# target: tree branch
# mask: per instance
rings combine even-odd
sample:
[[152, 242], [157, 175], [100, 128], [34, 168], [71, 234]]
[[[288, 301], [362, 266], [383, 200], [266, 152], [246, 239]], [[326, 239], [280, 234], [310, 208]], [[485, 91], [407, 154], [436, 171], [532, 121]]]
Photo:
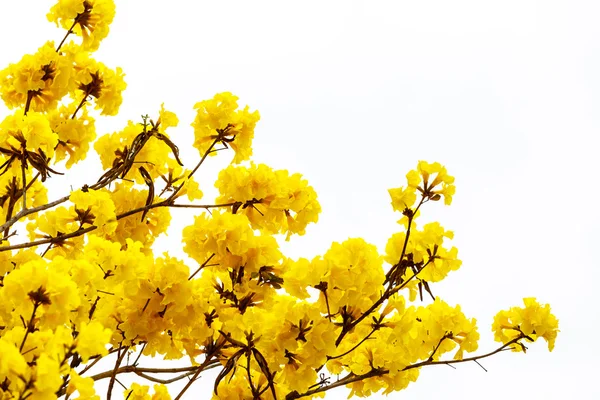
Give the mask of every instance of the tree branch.
[[[140, 374], [166, 374], [183, 373], [188, 374], [195, 373], [200, 366], [194, 366], [174, 368], [151, 368], [137, 367], [134, 365], [130, 365], [117, 368], [116, 370], [110, 370], [91, 376], [94, 381], [96, 381], [112, 377], [113, 373], [116, 375], [126, 373], [134, 373], [141, 376]], [[213, 360], [204, 367], [205, 370], [217, 367], [220, 363], [216, 360]]]
[[[352, 383], [373, 377], [381, 376], [390, 372], [383, 369], [374, 369], [367, 373], [362, 375], [357, 375], [350, 373], [343, 378], [332, 384], [309, 390], [303, 393], [291, 392], [286, 396], [286, 400], [292, 400], [308, 396], [310, 396]], [[407, 366], [401, 371], [406, 371], [412, 369], [430, 365], [449, 365], [473, 361], [476, 362], [481, 359], [489, 357], [505, 350], [510, 346], [516, 343], [520, 340], [529, 337], [522, 334], [521, 335], [504, 344], [495, 350], [481, 355], [465, 358], [458, 360], [436, 361], [432, 361], [433, 353], [427, 360]]]

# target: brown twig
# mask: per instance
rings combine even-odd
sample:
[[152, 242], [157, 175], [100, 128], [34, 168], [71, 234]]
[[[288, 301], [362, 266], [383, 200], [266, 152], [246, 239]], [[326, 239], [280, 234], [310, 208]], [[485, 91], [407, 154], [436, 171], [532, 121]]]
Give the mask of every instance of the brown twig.
[[78, 14], [78, 15], [74, 20], [73, 24], [72, 25], [69, 29], [56, 49], [57, 54], [58, 53], [68, 36], [72, 33], [75, 26], [79, 21], [79, 16], [81, 14]]
[[19, 348], [19, 351], [22, 352], [24, 346], [29, 333], [32, 329], [33, 327], [33, 323], [37, 309], [42, 304], [34, 301], [34, 305], [31, 317], [29, 323], [27, 324], [25, 333], [22, 341]]
[[201, 265], [200, 266], [188, 279], [189, 280], [193, 279], [194, 276], [199, 273], [202, 269], [206, 267], [208, 263], [215, 255], [214, 253]]
[[127, 352], [130, 346], [126, 346], [123, 350], [121, 354], [118, 354], [114, 369], [111, 372], [110, 380], [109, 383], [107, 391], [107, 400], [110, 400], [112, 396], [112, 390], [114, 386], [114, 384], [116, 380], [117, 371]]
[[[390, 372], [383, 369], [374, 369], [367, 373], [362, 375], [357, 375], [350, 373], [343, 378], [332, 384], [309, 390], [303, 393], [291, 392], [286, 396], [286, 400], [292, 400], [313, 395], [330, 390], [337, 387], [344, 386], [351, 383], [356, 382], [373, 377], [381, 376]], [[520, 335], [495, 350], [488, 353], [477, 356], [470, 357], [458, 360], [438, 361], [432, 361], [430, 355], [430, 359], [405, 367], [402, 371], [406, 371], [412, 369], [430, 365], [449, 365], [473, 361], [476, 362], [481, 359], [489, 357], [505, 350], [510, 346], [527, 337], [524, 335]]]
[[349, 354], [353, 351], [357, 349], [360, 345], [370, 338], [373, 333], [377, 331], [377, 327], [374, 327], [369, 334], [349, 350], [339, 355], [335, 356], [327, 356], [327, 361], [343, 357]]
[[211, 360], [212, 356], [220, 351], [221, 347], [226, 343], [224, 341], [221, 345], [217, 345], [212, 353], [206, 354], [206, 358], [204, 362], [198, 367], [196, 371], [190, 379], [189, 381], [174, 399], [175, 400], [180, 400], [184, 393], [185, 393], [198, 377], [202, 371], [208, 369], [209, 365], [213, 364], [217, 365], [218, 361], [216, 360]]
[[422, 271], [433, 260], [430, 258], [417, 273], [414, 274], [404, 282], [402, 284], [391, 289], [386, 290], [378, 300], [366, 311], [349, 325], [347, 329], [342, 329], [340, 335], [336, 341], [336, 346], [338, 346], [344, 336], [360, 323], [366, 317], [383, 304], [383, 302], [403, 288]]
[[[195, 373], [199, 366], [195, 366], [172, 368], [152, 368], [138, 367], [134, 365], [129, 365], [127, 366], [119, 367], [116, 371], [116, 375], [125, 373], [146, 374], [163, 374], [186, 373]], [[94, 381], [96, 381], [112, 377], [114, 370], [110, 370], [91, 376]], [[212, 360], [204, 369], [209, 369], [214, 368], [221, 364], [216, 360]]]
[[[27, 189], [26, 176], [26, 164], [25, 157], [23, 157], [23, 159], [21, 163], [22, 181], [22, 210], [26, 210], [26, 193]], [[25, 149], [23, 149], [23, 152], [25, 152]]]

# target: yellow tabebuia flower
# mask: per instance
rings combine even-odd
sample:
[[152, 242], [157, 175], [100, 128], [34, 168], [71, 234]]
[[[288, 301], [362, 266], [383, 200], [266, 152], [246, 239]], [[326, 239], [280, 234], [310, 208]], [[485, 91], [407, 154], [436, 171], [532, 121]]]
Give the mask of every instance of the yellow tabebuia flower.
[[171, 400], [171, 397], [166, 386], [162, 384], [155, 384], [154, 387], [154, 393], [152, 396], [152, 400]]
[[90, 377], [82, 377], [75, 371], [71, 369], [70, 376], [70, 380], [66, 392], [68, 395], [72, 395], [76, 391], [78, 392], [79, 396], [74, 399], [78, 400], [100, 400], [100, 397], [96, 393], [94, 386], [94, 380]]
[[308, 264], [302, 260], [290, 264], [284, 275], [284, 287], [287, 291], [289, 282], [290, 293], [301, 294], [309, 285], [320, 290], [319, 305], [322, 313], [336, 315], [341, 307], [352, 308], [356, 315], [369, 308], [380, 294], [380, 288], [384, 281], [383, 261], [375, 246], [367, 243], [363, 239], [357, 238], [349, 239], [342, 243], [334, 242], [329, 250], [321, 257], [317, 257]]
[[52, 357], [46, 353], [42, 353], [36, 361], [35, 385], [34, 398], [47, 398], [47, 396], [51, 396], [59, 390], [62, 384], [61, 368], [60, 361]]
[[237, 268], [243, 265], [247, 272], [259, 272], [260, 267], [278, 264], [281, 256], [276, 240], [272, 236], [255, 235], [246, 216], [242, 214], [233, 214], [225, 212], [214, 212], [210, 217], [203, 213], [195, 218], [194, 224], [184, 228], [183, 233], [184, 250], [188, 255], [201, 264], [214, 254], [212, 261], [222, 268]]
[[431, 200], [438, 200], [439, 196], [443, 196], [446, 205], [450, 205], [452, 201], [452, 197], [455, 193], [454, 178], [453, 176], [448, 175], [446, 168], [437, 162], [431, 163], [424, 161], [419, 161], [417, 169], [422, 179], [422, 189], [425, 193], [432, 193]]
[[122, 92], [128, 86], [124, 80], [124, 74], [120, 66], [113, 70], [109, 68], [103, 63], [95, 60], [86, 52], [81, 52], [78, 47], [70, 45], [63, 47], [63, 51], [73, 59], [73, 80], [76, 86], [71, 90], [70, 95], [78, 104], [94, 99], [95, 107], [103, 115], [116, 115], [122, 102]]
[[217, 203], [239, 203], [232, 208], [233, 212], [243, 213], [248, 217], [254, 229], [259, 229], [269, 233], [287, 233], [287, 240], [293, 233], [304, 235], [307, 224], [317, 222], [321, 207], [317, 200], [316, 192], [300, 174], [291, 175], [285, 170], [276, 171], [263, 164], [255, 165], [248, 167], [230, 165], [221, 171], [215, 185], [219, 189], [220, 195], [216, 200]]
[[[73, 164], [85, 159], [91, 143], [96, 138], [95, 123], [95, 119], [88, 115], [86, 106], [81, 108], [79, 113], [75, 114], [78, 104], [71, 102], [70, 104], [51, 111], [47, 117], [52, 129], [58, 136], [58, 143], [56, 149], [56, 163], [68, 157], [66, 164], [66, 168], [70, 168]], [[72, 118], [74, 114], [77, 118]]]
[[[141, 212], [119, 220], [115, 231], [111, 234], [105, 236], [106, 238], [120, 243], [125, 246], [128, 238], [141, 243], [149, 249], [149, 248], [158, 236], [166, 231], [171, 221], [171, 215], [169, 209], [165, 207], [161, 207], [152, 209], [146, 214], [144, 220], [140, 220]], [[116, 184], [110, 193], [110, 197], [115, 205], [115, 211], [117, 215], [124, 213], [131, 210], [138, 209], [145, 206], [148, 195], [148, 191], [135, 189], [132, 182], [123, 181]]]
[[[417, 229], [414, 222], [408, 242], [406, 242], [406, 232], [400, 232], [393, 235], [388, 241], [386, 245], [386, 254], [385, 259], [389, 264], [394, 265], [401, 263], [400, 258], [404, 249], [405, 260], [408, 257], [421, 268], [418, 275], [419, 278], [429, 282], [438, 282], [444, 279], [450, 271], [458, 270], [463, 262], [457, 258], [458, 250], [454, 247], [447, 249], [443, 246], [444, 240], [453, 238], [453, 232], [446, 230], [437, 222], [424, 225], [422, 230]], [[406, 270], [406, 280], [415, 274], [413, 270]]]
[[0, 380], [4, 381], [5, 378], [12, 380], [16, 379], [18, 375], [24, 376], [28, 367], [24, 357], [13, 343], [10, 343], [3, 338], [0, 338], [0, 354], [2, 355], [0, 358]]
[[42, 151], [44, 155], [51, 158], [54, 154], [54, 150], [58, 142], [58, 135], [52, 131], [49, 120], [46, 115], [36, 112], [29, 112], [25, 115], [23, 110], [18, 110], [12, 115], [7, 116], [0, 124], [0, 147], [19, 149], [24, 148], [29, 151], [34, 153], [38, 153], [38, 149]]
[[[546, 304], [542, 305], [534, 298], [524, 298], [523, 301], [526, 307], [513, 307], [508, 310], [501, 311], [495, 316], [492, 328], [495, 340], [499, 342], [506, 343], [521, 335], [527, 335], [529, 339], [534, 341], [541, 337], [547, 341], [549, 351], [553, 350], [558, 332], [558, 320], [551, 312], [550, 306]], [[513, 345], [513, 351], [525, 351], [523, 346]]]
[[53, 42], [47, 42], [34, 55], [26, 55], [16, 64], [11, 64], [0, 72], [0, 96], [8, 108], [27, 107], [38, 112], [48, 111], [56, 107], [57, 103], [72, 89], [72, 62], [69, 57], [59, 54], [55, 51]]
[[131, 400], [151, 400], [150, 394], [148, 393], [150, 389], [148, 385], [141, 385], [137, 383], [132, 383], [131, 388], [124, 391], [124, 398]]
[[205, 153], [210, 148], [212, 143], [220, 143], [230, 146], [236, 152], [232, 163], [238, 163], [248, 159], [252, 154], [252, 142], [254, 135], [254, 128], [260, 117], [258, 111], [250, 112], [248, 105], [242, 110], [238, 109], [237, 97], [228, 92], [216, 94], [213, 99], [197, 102], [194, 107], [197, 111], [195, 119], [192, 124], [195, 136], [194, 147], [198, 149], [201, 153]]
[[108, 350], [106, 346], [109, 342], [112, 335], [112, 331], [96, 321], [89, 322], [91, 323], [84, 322], [79, 329], [79, 334], [76, 340], [76, 350], [82, 358], [83, 362], [87, 362], [90, 357], [96, 355], [100, 355], [102, 356], [108, 354]]
[[77, 216], [77, 220], [81, 226], [88, 224], [97, 226], [99, 232], [105, 235], [110, 235], [114, 233], [118, 225], [116, 218], [115, 205], [112, 200], [110, 194], [104, 191], [98, 191], [89, 189], [85, 191], [80, 189], [71, 193], [70, 200], [75, 206]]
[[63, 271], [42, 259], [38, 258], [24, 263], [5, 277], [3, 289], [0, 293], [0, 298], [4, 305], [0, 310], [0, 315], [9, 326], [22, 325], [20, 316], [31, 316], [35, 308], [35, 316], [38, 321], [37, 328], [53, 328], [60, 324], [68, 323], [71, 311], [77, 308], [80, 304], [80, 299], [77, 287], [67, 272]]
[[406, 176], [408, 184], [406, 188], [401, 187], [388, 190], [392, 200], [392, 206], [394, 210], [403, 212], [413, 206], [417, 199], [417, 191], [422, 195], [422, 201], [437, 201], [444, 197], [444, 201], [446, 205], [450, 205], [452, 201], [452, 197], [455, 193], [454, 178], [447, 173], [446, 168], [439, 163], [429, 163], [425, 161], [419, 161], [418, 165], [416, 170], [411, 170]]
[[405, 188], [401, 187], [399, 188], [389, 189], [388, 191], [392, 199], [392, 206], [395, 211], [403, 211], [407, 208], [411, 208], [414, 204], [416, 200], [416, 189], [409, 187]]
[[101, 40], [105, 38], [109, 32], [109, 26], [112, 22], [115, 14], [115, 4], [113, 0], [59, 0], [51, 9], [47, 16], [48, 20], [57, 24], [83, 38], [82, 49], [89, 51], [94, 51], [98, 49]]

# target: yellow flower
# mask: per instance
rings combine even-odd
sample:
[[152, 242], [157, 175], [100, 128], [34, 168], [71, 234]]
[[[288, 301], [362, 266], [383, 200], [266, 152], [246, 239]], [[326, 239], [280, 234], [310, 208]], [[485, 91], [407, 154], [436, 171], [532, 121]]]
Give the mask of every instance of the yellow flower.
[[131, 400], [151, 400], [151, 396], [148, 394], [149, 390], [149, 386], [145, 385], [140, 385], [137, 383], [132, 383], [131, 388], [124, 391], [124, 398]]
[[[159, 207], [151, 210], [147, 213], [143, 221], [140, 219], [141, 213], [130, 216], [119, 220], [116, 230], [111, 235], [105, 235], [106, 238], [120, 243], [126, 246], [127, 239], [142, 243], [148, 250], [156, 238], [167, 230], [171, 221], [171, 215], [168, 207]], [[128, 211], [142, 207], [146, 204], [148, 191], [135, 189], [132, 182], [123, 181], [115, 185], [110, 195], [112, 200], [115, 205], [115, 211], [117, 215], [121, 214]]]
[[23, 110], [18, 110], [12, 115], [7, 116], [0, 124], [0, 147], [17, 149], [20, 150], [23, 146], [27, 150], [34, 153], [38, 153], [38, 149], [42, 151], [46, 157], [52, 157], [54, 153], [54, 149], [58, 142], [58, 135], [52, 131], [47, 116], [41, 113], [35, 112], [29, 112], [25, 115]]
[[381, 286], [385, 278], [382, 265], [383, 261], [375, 246], [367, 243], [363, 239], [357, 238], [349, 239], [342, 243], [333, 243], [331, 247], [323, 257], [317, 257], [311, 262], [309, 275], [303, 276], [306, 272], [302, 271], [295, 272], [294, 270], [303, 267], [303, 263], [292, 264], [292, 269], [283, 276], [295, 277], [292, 282], [302, 279], [309, 286], [321, 286], [319, 301], [321, 312], [326, 313], [336, 314], [340, 308], [346, 306], [354, 309], [356, 313], [366, 310], [378, 299], [381, 291]]
[[3, 289], [0, 293], [0, 299], [6, 308], [12, 307], [10, 318], [7, 322], [19, 324], [21, 315], [32, 315], [35, 302], [39, 307], [36, 313], [36, 318], [38, 319], [37, 328], [54, 327], [68, 322], [71, 311], [77, 308], [81, 302], [77, 287], [67, 272], [59, 269], [38, 257], [23, 264], [5, 277]]
[[108, 350], [106, 347], [110, 340], [112, 335], [112, 331], [96, 321], [89, 322], [91, 323], [83, 322], [83, 323], [79, 330], [79, 334], [76, 340], [76, 350], [81, 357], [83, 362], [86, 363], [91, 356], [99, 355], [103, 356], [108, 354]]
[[260, 117], [258, 111], [250, 112], [247, 105], [243, 110], [238, 110], [237, 97], [228, 92], [216, 94], [213, 99], [196, 103], [194, 107], [197, 111], [193, 125], [195, 136], [194, 147], [204, 154], [215, 141], [231, 147], [236, 152], [232, 163], [239, 163], [249, 158], [253, 152], [251, 147], [254, 134], [254, 128]]
[[317, 200], [316, 192], [300, 174], [289, 175], [288, 171], [284, 170], [275, 171], [263, 164], [251, 164], [250, 168], [231, 165], [221, 171], [215, 184], [221, 195], [216, 199], [216, 203], [240, 203], [232, 210], [237, 213], [244, 213], [249, 219], [254, 229], [259, 229], [269, 233], [287, 233], [287, 240], [293, 233], [304, 235], [307, 224], [317, 222], [321, 207]]
[[47, 115], [51, 128], [58, 136], [58, 145], [56, 148], [56, 163], [68, 157], [66, 168], [70, 168], [74, 164], [86, 158], [90, 143], [96, 138], [95, 123], [95, 119], [88, 115], [86, 106], [81, 108], [76, 118], [72, 118], [77, 106], [74, 101], [67, 106], [62, 106], [57, 110], [53, 110]]
[[63, 49], [73, 58], [74, 66], [74, 81], [76, 85], [76, 90], [72, 91], [71, 97], [80, 101], [91, 97], [95, 99], [95, 108], [100, 110], [102, 115], [117, 115], [120, 106], [122, 102], [122, 93], [127, 86], [124, 80], [124, 74], [120, 66], [114, 70], [109, 68], [104, 64], [90, 57], [88, 53], [83, 52], [79, 52], [72, 46], [67, 46]]
[[219, 264], [220, 268], [237, 268], [241, 266], [245, 266], [246, 273], [257, 272], [261, 266], [277, 265], [281, 257], [276, 240], [269, 236], [256, 236], [250, 226], [249, 221], [245, 215], [222, 212], [214, 212], [210, 217], [203, 214], [196, 217], [193, 225], [184, 228], [183, 233], [184, 250], [188, 255], [199, 263], [203, 263], [215, 253], [215, 258], [210, 262]]
[[59, 361], [50, 357], [47, 353], [42, 353], [36, 363], [36, 369], [35, 388], [39, 395], [45, 394], [46, 395], [55, 393], [62, 386], [62, 379]]
[[9, 108], [25, 107], [29, 97], [29, 107], [35, 111], [48, 111], [56, 107], [57, 102], [70, 91], [72, 67], [72, 63], [68, 57], [56, 53], [53, 42], [48, 42], [32, 55], [26, 55], [16, 64], [11, 64], [0, 72], [0, 96]]
[[[442, 196], [444, 196], [445, 205], [450, 205], [455, 192], [454, 181], [454, 177], [447, 174], [447, 169], [437, 162], [431, 163], [424, 161], [419, 161], [417, 169], [423, 179], [423, 190], [426, 194], [430, 194], [430, 200], [437, 200]], [[433, 173], [436, 176], [432, 179]]]
[[81, 377], [76, 371], [72, 370], [70, 373], [70, 378], [69, 385], [66, 392], [68, 395], [72, 395], [76, 390], [80, 395], [75, 399], [84, 400], [100, 400], [100, 397], [96, 393], [94, 386], [94, 382], [93, 378], [89, 377]]
[[392, 206], [395, 211], [402, 211], [413, 206], [416, 200], [416, 192], [414, 188], [408, 186], [405, 190], [403, 187], [388, 190], [392, 200]]
[[164, 103], [162, 103], [159, 113], [159, 118], [157, 122], [159, 125], [159, 130], [164, 133], [165, 130], [170, 127], [175, 127], [178, 125], [179, 121], [175, 113], [168, 111], [164, 108]]
[[109, 193], [102, 191], [98, 191], [89, 189], [84, 191], [80, 189], [71, 193], [70, 197], [70, 201], [74, 204], [77, 215], [77, 220], [81, 226], [88, 224], [97, 226], [101, 233], [107, 235], [114, 233], [118, 225], [116, 220], [115, 207]]
[[392, 197], [392, 204], [395, 210], [403, 211], [407, 207], [411, 207], [417, 199], [413, 200], [413, 194], [416, 196], [417, 189], [426, 200], [438, 201], [443, 197], [446, 205], [450, 205], [455, 192], [454, 177], [448, 175], [446, 168], [437, 162], [431, 163], [424, 161], [419, 161], [418, 165], [416, 170], [412, 170], [406, 175], [408, 186], [406, 190], [402, 190], [402, 188], [394, 189], [390, 189], [390, 194]]
[[[411, 233], [404, 253], [404, 261], [409, 257], [413, 262], [423, 267], [418, 274], [419, 278], [429, 282], [437, 282], [442, 280], [447, 276], [450, 271], [458, 270], [462, 263], [457, 257], [458, 251], [454, 246], [448, 250], [443, 246], [444, 240], [453, 238], [453, 232], [445, 230], [438, 222], [426, 224], [420, 231], [413, 222]], [[394, 266], [398, 264], [400, 260], [406, 239], [406, 232], [394, 233], [388, 241], [385, 248], [386, 252], [385, 261]], [[408, 279], [414, 273], [410, 270], [406, 270], [404, 280]]]
[[17, 376], [23, 376], [28, 368], [28, 366], [23, 356], [15, 345], [1, 338], [0, 339], [0, 353], [3, 357], [0, 357], [0, 380], [4, 381], [5, 378], [11, 379], [17, 379]]
[[171, 400], [171, 396], [169, 395], [168, 390], [166, 386], [162, 384], [155, 384], [154, 387], [154, 393], [152, 396], [152, 400]]
[[51, 9], [47, 16], [49, 22], [55, 22], [57, 26], [61, 26], [66, 29], [74, 28], [71, 30], [77, 35], [83, 37], [82, 49], [89, 51], [94, 51], [98, 49], [101, 40], [105, 38], [109, 32], [109, 26], [113, 20], [115, 13], [115, 5], [113, 0], [60, 0]]
[[[500, 311], [495, 317], [492, 327], [494, 334], [495, 340], [504, 343], [514, 339], [522, 334], [526, 335], [534, 341], [541, 337], [547, 341], [548, 349], [552, 352], [558, 332], [558, 320], [551, 312], [550, 306], [546, 304], [542, 305], [534, 298], [523, 298], [525, 307], [513, 307], [509, 310]], [[523, 351], [522, 346], [513, 346], [513, 351]]]

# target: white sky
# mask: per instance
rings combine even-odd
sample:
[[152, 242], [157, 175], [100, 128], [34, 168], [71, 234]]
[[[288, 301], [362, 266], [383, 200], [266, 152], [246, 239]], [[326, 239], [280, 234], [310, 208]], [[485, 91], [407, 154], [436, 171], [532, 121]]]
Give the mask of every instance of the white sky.
[[[598, 252], [600, 214], [598, 206], [598, 134], [600, 126], [600, 41], [600, 3], [593, 1], [333, 1], [149, 1], [117, 0], [117, 17], [96, 58], [108, 65], [123, 67], [128, 85], [120, 116], [99, 121], [98, 132], [113, 132], [144, 113], [155, 114], [162, 102], [180, 116], [180, 128], [170, 136], [185, 149], [192, 140], [193, 103], [230, 90], [262, 115], [254, 144], [254, 161], [303, 173], [317, 191], [323, 210], [319, 224], [309, 227], [307, 235], [282, 246], [290, 257], [321, 255], [332, 242], [360, 236], [382, 248], [389, 236], [399, 229], [386, 189], [406, 184], [404, 176], [420, 159], [442, 162], [456, 178], [457, 194], [451, 207], [431, 203], [423, 211], [423, 220], [439, 220], [447, 229], [453, 229], [463, 268], [432, 289], [450, 304], [460, 303], [467, 315], [479, 319], [482, 353], [496, 347], [489, 329], [495, 312], [521, 303], [521, 297], [535, 296], [542, 302], [551, 304], [562, 329], [553, 353], [548, 353], [543, 342], [533, 344], [527, 355], [504, 353], [482, 362], [489, 373], [472, 364], [458, 365], [456, 370], [442, 366], [423, 369], [419, 381], [391, 398], [424, 399], [531, 399], [600, 398], [597, 336], [600, 320], [595, 293], [600, 278]], [[35, 50], [48, 39], [60, 40], [62, 33], [44, 19], [53, 1], [40, 0], [0, 1], [0, 68]], [[204, 193], [209, 194], [216, 171], [231, 159], [223, 154], [202, 172]], [[96, 168], [78, 168], [69, 183], [75, 187], [100, 174]], [[161, 248], [178, 247], [176, 230]], [[186, 149], [183, 161], [192, 166], [198, 158]], [[333, 390], [328, 398], [346, 398], [346, 390]], [[193, 398], [208, 398], [208, 393], [198, 388]]]

